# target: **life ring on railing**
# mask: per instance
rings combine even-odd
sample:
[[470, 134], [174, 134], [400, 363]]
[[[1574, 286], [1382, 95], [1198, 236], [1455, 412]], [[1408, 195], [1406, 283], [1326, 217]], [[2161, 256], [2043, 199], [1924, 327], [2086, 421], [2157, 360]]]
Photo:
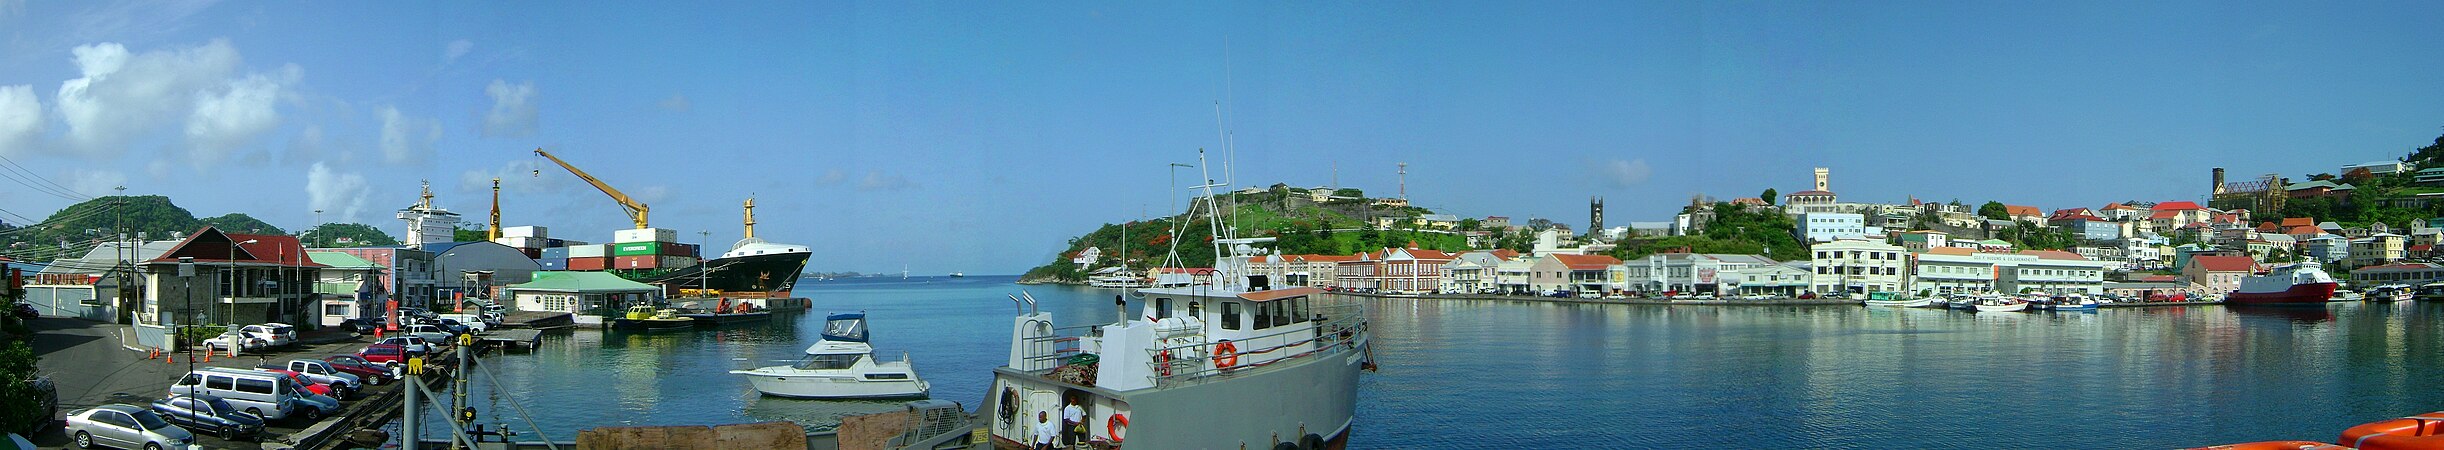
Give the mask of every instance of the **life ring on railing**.
[[1215, 347], [1215, 355], [1213, 358], [1214, 364], [1217, 369], [1226, 369], [1238, 365], [1238, 350], [1232, 342], [1228, 340], [1221, 340]]
[[1107, 435], [1113, 444], [1118, 444], [1124, 441], [1119, 430], [1128, 428], [1129, 419], [1123, 414], [1114, 413], [1107, 421]]
[[998, 415], [1000, 420], [1005, 424], [1009, 424], [1013, 423], [1019, 409], [1017, 404], [1018, 400], [1017, 394], [1014, 388], [1006, 388], [1002, 396]]
[[1167, 377], [1172, 375], [1171, 364], [1173, 358], [1169, 350], [1162, 350], [1156, 357], [1158, 371], [1161, 376]]

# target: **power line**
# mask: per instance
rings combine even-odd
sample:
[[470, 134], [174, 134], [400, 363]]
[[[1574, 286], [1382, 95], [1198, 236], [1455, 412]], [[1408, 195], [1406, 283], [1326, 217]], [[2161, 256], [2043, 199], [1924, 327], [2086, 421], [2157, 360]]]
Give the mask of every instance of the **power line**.
[[42, 177], [5, 156], [0, 156], [0, 168], [6, 168], [10, 172], [16, 172], [34, 180], [40, 181], [40, 184], [32, 183], [8, 174], [0, 171], [0, 176], [4, 176], [39, 191], [73, 201], [82, 201], [94, 199], [92, 197], [83, 195], [65, 186]]

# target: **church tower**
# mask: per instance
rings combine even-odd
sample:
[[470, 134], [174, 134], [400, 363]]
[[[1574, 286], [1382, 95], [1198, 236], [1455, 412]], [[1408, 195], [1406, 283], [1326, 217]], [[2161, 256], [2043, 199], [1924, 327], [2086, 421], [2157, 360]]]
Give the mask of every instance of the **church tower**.
[[1599, 196], [1591, 197], [1590, 206], [1590, 225], [1588, 229], [1588, 233], [1592, 234], [1601, 232], [1604, 228], [1603, 207], [1603, 198]]

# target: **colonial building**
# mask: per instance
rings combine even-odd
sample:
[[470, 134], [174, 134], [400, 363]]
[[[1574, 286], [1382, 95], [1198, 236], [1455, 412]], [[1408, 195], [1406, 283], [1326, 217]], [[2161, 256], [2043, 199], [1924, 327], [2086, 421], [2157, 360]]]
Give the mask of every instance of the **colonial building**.
[[1613, 277], [1615, 267], [1621, 262], [1610, 256], [1594, 255], [1552, 254], [1541, 259], [1530, 267], [1529, 282], [1530, 288], [1538, 292], [1561, 291], [1580, 293], [1603, 293], [1619, 283]]
[[309, 261], [303, 247], [294, 236], [275, 235], [229, 234], [209, 226], [191, 235], [157, 257], [141, 263], [146, 285], [145, 300], [135, 319], [139, 342], [155, 348], [168, 348], [168, 331], [179, 326], [249, 324], [276, 322], [305, 325], [312, 285], [323, 265]]
[[2255, 261], [2245, 256], [2200, 255], [2191, 257], [2189, 262], [2182, 268], [2183, 281], [2198, 285], [2212, 293], [2225, 293], [2237, 289], [2240, 280], [2259, 271], [2260, 265]]

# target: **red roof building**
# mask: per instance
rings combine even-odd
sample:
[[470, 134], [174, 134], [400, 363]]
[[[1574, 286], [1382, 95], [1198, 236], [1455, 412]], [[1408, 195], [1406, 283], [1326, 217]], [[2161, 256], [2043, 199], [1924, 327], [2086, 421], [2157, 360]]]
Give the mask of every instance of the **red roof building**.
[[2183, 211], [2200, 210], [2204, 208], [2193, 202], [2185, 201], [2160, 202], [2151, 209], [2153, 211]]

